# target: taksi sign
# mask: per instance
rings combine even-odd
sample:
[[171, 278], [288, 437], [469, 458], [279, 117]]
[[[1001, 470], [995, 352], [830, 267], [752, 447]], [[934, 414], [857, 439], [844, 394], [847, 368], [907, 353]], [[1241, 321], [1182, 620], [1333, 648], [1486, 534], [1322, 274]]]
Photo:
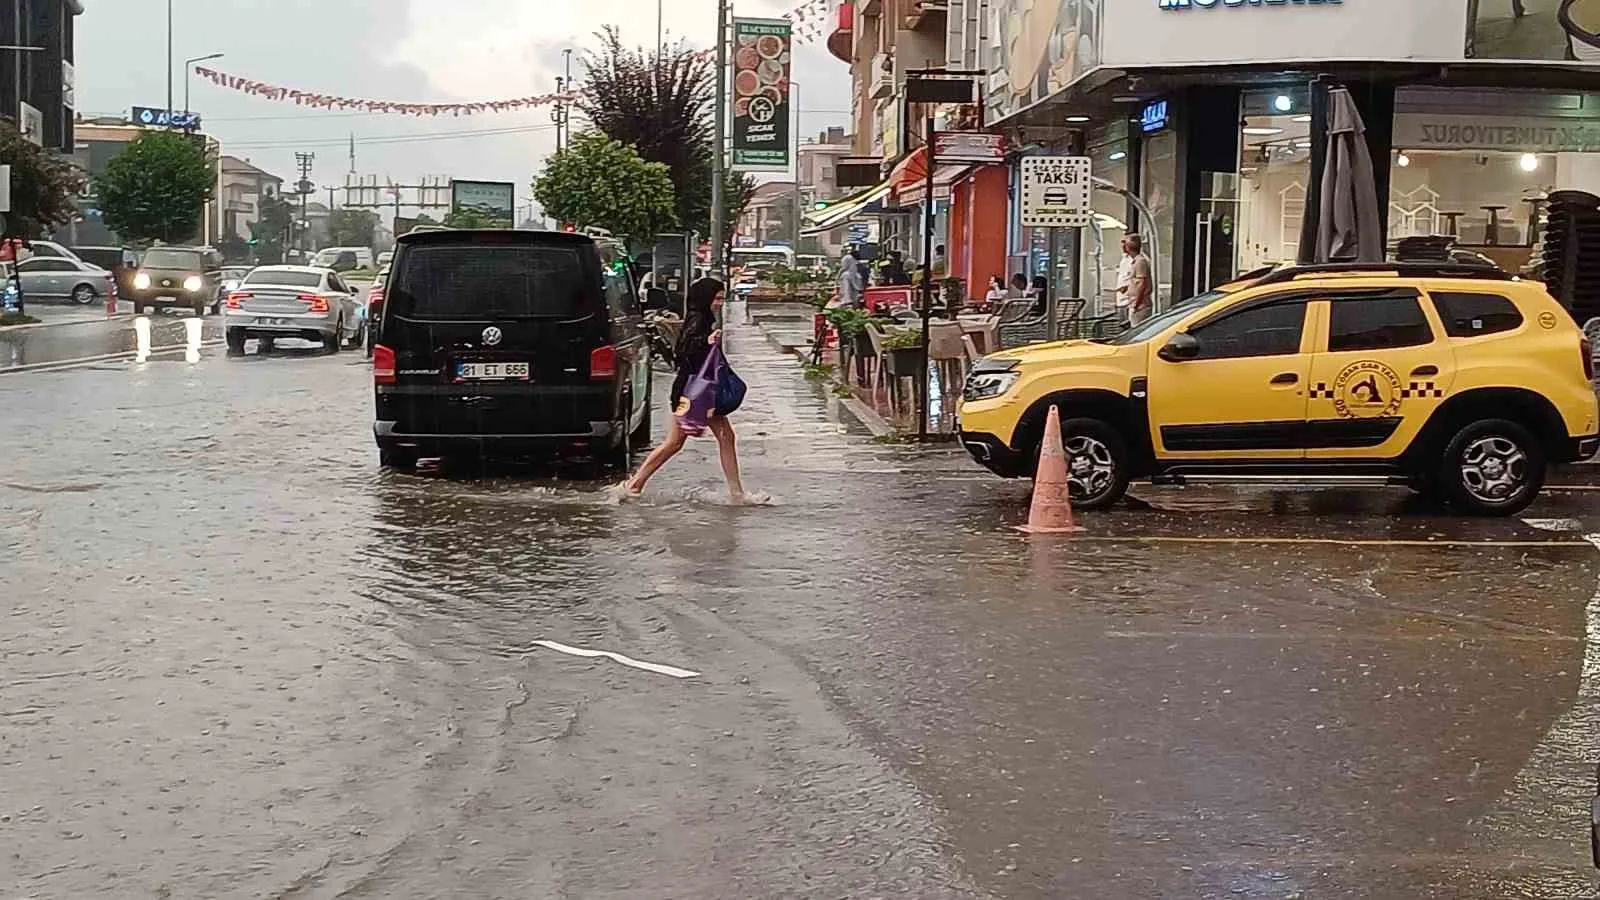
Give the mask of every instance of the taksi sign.
[[1021, 159], [1021, 197], [1020, 224], [1025, 227], [1081, 227], [1089, 224], [1092, 217], [1091, 194], [1091, 160], [1085, 157], [1029, 156]]
[[1342, 0], [1158, 0], [1158, 8], [1165, 10], [1184, 10], [1193, 8], [1206, 9], [1221, 7], [1325, 6], [1342, 5]]

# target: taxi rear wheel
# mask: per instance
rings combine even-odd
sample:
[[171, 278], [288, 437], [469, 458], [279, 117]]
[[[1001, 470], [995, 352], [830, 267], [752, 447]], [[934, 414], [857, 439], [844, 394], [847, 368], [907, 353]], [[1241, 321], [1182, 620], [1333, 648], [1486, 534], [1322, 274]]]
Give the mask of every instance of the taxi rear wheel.
[[1546, 463], [1544, 451], [1537, 438], [1525, 427], [1509, 420], [1489, 419], [1466, 424], [1446, 445], [1437, 479], [1440, 489], [1452, 507], [1461, 512], [1476, 515], [1510, 516], [1526, 508], [1536, 497], [1543, 485]]
[[[1129, 484], [1129, 466], [1126, 442], [1114, 427], [1101, 419], [1081, 417], [1062, 420], [1061, 427], [1064, 447], [1066, 451], [1070, 497], [1075, 507], [1091, 510], [1109, 508], [1124, 496]], [[1042, 438], [1033, 453], [1035, 472], [1042, 447]]]

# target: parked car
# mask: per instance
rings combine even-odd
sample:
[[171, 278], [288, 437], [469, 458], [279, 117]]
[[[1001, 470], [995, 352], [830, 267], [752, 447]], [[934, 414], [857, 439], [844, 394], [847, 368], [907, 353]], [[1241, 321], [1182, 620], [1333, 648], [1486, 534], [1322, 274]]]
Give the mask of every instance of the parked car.
[[68, 299], [77, 304], [86, 306], [102, 302], [109, 296], [115, 296], [117, 291], [115, 278], [112, 272], [78, 259], [40, 256], [33, 256], [16, 265], [26, 300]]
[[1091, 508], [1115, 503], [1134, 477], [1170, 484], [1224, 477], [1313, 484], [1403, 484], [1470, 514], [1512, 515], [1529, 506], [1542, 487], [1547, 465], [1587, 458], [1600, 446], [1600, 419], [1589, 340], [1543, 286], [1491, 268], [1443, 263], [1343, 264], [1283, 267], [1197, 296], [1109, 340], [1054, 342], [1001, 351], [975, 363], [960, 408], [959, 440], [977, 461], [1003, 477], [1033, 474], [1049, 407], [1060, 408], [1074, 501]]
[[192, 247], [159, 246], [146, 250], [140, 261], [140, 269], [134, 276], [132, 289], [127, 298], [132, 301], [135, 313], [142, 313], [147, 309], [186, 308], [203, 317], [207, 310], [216, 308], [221, 291], [222, 258], [218, 251]]
[[356, 293], [331, 268], [299, 266], [263, 266], [251, 270], [237, 290], [229, 293], [225, 302], [225, 338], [229, 354], [242, 355], [247, 340], [252, 337], [270, 341], [280, 338], [294, 338], [320, 342], [328, 352], [337, 352], [353, 342], [358, 328]]
[[62, 244], [49, 240], [39, 239], [30, 241], [21, 253], [21, 257], [24, 261], [32, 256], [41, 256], [72, 259], [79, 259], [79, 255]]
[[651, 370], [640, 305], [622, 247], [610, 238], [574, 233], [503, 230], [442, 230], [408, 234], [400, 239], [385, 293], [374, 346], [375, 435], [384, 467], [411, 468], [419, 457], [464, 454], [487, 456], [577, 453], [625, 466], [633, 448], [648, 442], [651, 416]]
[[311, 265], [330, 268], [340, 272], [361, 269], [371, 270], [374, 266], [374, 258], [370, 248], [362, 247], [334, 247], [320, 250], [311, 261]]
[[381, 268], [386, 268], [391, 265], [395, 251], [389, 250], [379, 254], [376, 260], [377, 265]]
[[70, 248], [77, 258], [112, 272], [115, 277], [119, 293], [125, 295], [129, 293], [132, 288], [133, 279], [139, 267], [139, 256], [136, 250], [129, 247], [117, 246], [83, 246]]
[[376, 324], [381, 317], [383, 300], [391, 269], [391, 265], [385, 264], [376, 275], [368, 289], [363, 318], [366, 356], [372, 357]]

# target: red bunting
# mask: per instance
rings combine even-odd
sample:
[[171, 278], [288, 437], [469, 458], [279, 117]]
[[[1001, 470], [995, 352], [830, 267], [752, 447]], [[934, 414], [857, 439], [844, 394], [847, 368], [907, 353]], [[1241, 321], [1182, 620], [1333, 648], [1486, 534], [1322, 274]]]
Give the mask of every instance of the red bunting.
[[[292, 102], [302, 107], [349, 110], [420, 117], [465, 116], [532, 109], [562, 103], [571, 103], [577, 99], [577, 92], [571, 91], [497, 100], [462, 103], [420, 104], [344, 97], [294, 89], [252, 80], [196, 65], [194, 72], [212, 83], [229, 89], [280, 102]], [[795, 41], [802, 42], [821, 40], [829, 19], [830, 0], [805, 0], [783, 17], [792, 23]], [[695, 52], [695, 59], [708, 60], [715, 56], [714, 48]]]

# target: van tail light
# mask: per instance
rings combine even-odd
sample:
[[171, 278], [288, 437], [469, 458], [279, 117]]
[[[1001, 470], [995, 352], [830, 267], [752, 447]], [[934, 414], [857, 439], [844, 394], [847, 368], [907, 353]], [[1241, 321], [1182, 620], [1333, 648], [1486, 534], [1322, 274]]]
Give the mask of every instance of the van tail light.
[[253, 294], [248, 292], [231, 292], [228, 296], [226, 302], [227, 309], [240, 309], [243, 301], [253, 298]]
[[616, 373], [616, 354], [615, 347], [608, 345], [592, 350], [590, 361], [590, 378], [596, 380], [613, 378]]
[[396, 357], [393, 349], [380, 344], [373, 347], [373, 376], [374, 384], [394, 384], [396, 380]]
[[1595, 377], [1595, 366], [1593, 352], [1593, 345], [1591, 341], [1587, 336], [1580, 340], [1580, 349], [1582, 357], [1582, 364], [1587, 379], [1593, 381]]
[[329, 305], [327, 299], [320, 295], [307, 293], [298, 295], [297, 299], [301, 301], [309, 304], [307, 311], [315, 313], [324, 313], [329, 312]]

